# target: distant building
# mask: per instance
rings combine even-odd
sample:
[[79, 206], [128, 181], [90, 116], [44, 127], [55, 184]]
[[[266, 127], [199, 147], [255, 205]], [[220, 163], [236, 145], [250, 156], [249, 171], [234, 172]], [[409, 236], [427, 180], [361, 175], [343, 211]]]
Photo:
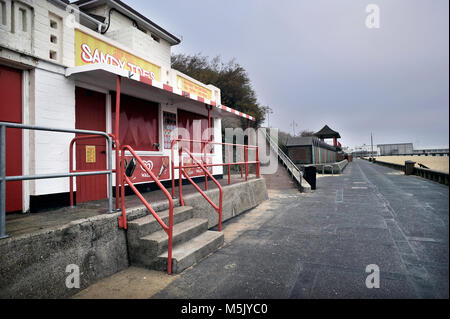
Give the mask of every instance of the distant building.
[[337, 140], [339, 138], [341, 138], [340, 134], [337, 132], [333, 130], [327, 125], [325, 125], [321, 130], [315, 133], [314, 132], [314, 136], [318, 137], [319, 139], [323, 141], [326, 139], [333, 139], [333, 146], [337, 147], [341, 147], [341, 146]]
[[[293, 137], [289, 138], [286, 144], [288, 151], [288, 155], [295, 164], [320, 164], [336, 162], [339, 158], [339, 151], [341, 151], [341, 144], [336, 140], [341, 137], [339, 133], [333, 130], [326, 125], [323, 128], [312, 136], [298, 137]], [[326, 143], [323, 139], [333, 139], [333, 145]]]
[[350, 150], [347, 147], [345, 150], [346, 153], [351, 153], [355, 157], [385, 156], [408, 155], [416, 155], [449, 156], [449, 148], [418, 149], [414, 149], [413, 143], [394, 143], [390, 144], [378, 144], [373, 146], [373, 152], [371, 145], [364, 144], [360, 146], [356, 146]]
[[396, 155], [406, 155], [413, 154], [413, 143], [399, 143], [395, 144], [378, 144], [377, 147], [379, 150], [379, 155], [383, 156]]
[[286, 146], [288, 150], [288, 155], [292, 161], [296, 164], [319, 164], [332, 162], [336, 162], [336, 147], [328, 144], [322, 141], [316, 136], [309, 136], [307, 137], [292, 137], [288, 139]]
[[364, 145], [354, 147], [354, 148], [350, 153], [355, 157], [366, 157], [377, 156], [378, 154], [378, 150], [376, 146], [375, 145], [372, 152], [372, 146], [370, 145], [362, 144]]
[[449, 156], [449, 148], [441, 148], [437, 149], [416, 149], [413, 151], [413, 155], [431, 155], [436, 156], [434, 155], [445, 156]]

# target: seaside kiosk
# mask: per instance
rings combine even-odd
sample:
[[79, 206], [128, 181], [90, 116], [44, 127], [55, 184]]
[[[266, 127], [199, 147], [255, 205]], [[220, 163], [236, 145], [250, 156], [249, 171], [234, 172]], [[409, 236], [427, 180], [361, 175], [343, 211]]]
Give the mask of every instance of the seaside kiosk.
[[[223, 176], [222, 145], [195, 143], [200, 140], [222, 143], [221, 118], [228, 116], [237, 116], [253, 121], [253, 117], [221, 104], [220, 88], [203, 83], [171, 68], [171, 47], [180, 44], [181, 40], [123, 2], [116, 0], [77, 1], [72, 5], [62, 0], [28, 1], [2, 0], [0, 31], [0, 121], [33, 126], [104, 132], [112, 137], [111, 155], [105, 137], [81, 138], [79, 134], [60, 134], [46, 131], [6, 128], [6, 176], [37, 175], [71, 172], [115, 170], [119, 160], [118, 146], [129, 145], [161, 182], [178, 179], [178, 170], [172, 170], [171, 163], [178, 162], [178, 154], [171, 149], [174, 135], [189, 140], [182, 145], [204, 164], [217, 165], [207, 167], [213, 176]], [[6, 212], [32, 212], [68, 204], [70, 200], [79, 203], [103, 199], [116, 192], [120, 177], [113, 178], [108, 188], [108, 174], [72, 177], [70, 184], [67, 178], [8, 181], [6, 187]], [[136, 186], [154, 182], [146, 171], [137, 166], [130, 178]], [[189, 177], [204, 176], [202, 169], [188, 169]], [[108, 157], [112, 158], [112, 167], [108, 167]]]

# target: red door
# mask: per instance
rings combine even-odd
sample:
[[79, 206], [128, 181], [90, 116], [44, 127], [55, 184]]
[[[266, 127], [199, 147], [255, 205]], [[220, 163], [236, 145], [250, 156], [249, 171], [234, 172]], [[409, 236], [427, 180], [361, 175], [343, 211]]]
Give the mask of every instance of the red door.
[[[22, 71], [13, 69], [0, 65], [0, 121], [18, 123], [22, 123]], [[22, 130], [7, 128], [6, 131], [6, 176], [13, 176], [22, 175]], [[6, 182], [6, 212], [22, 211], [22, 181]]]
[[[105, 94], [100, 93], [76, 87], [76, 129], [92, 130], [106, 132], [106, 113], [105, 108], [106, 98]], [[76, 170], [106, 170], [106, 142], [104, 137], [99, 138], [83, 140], [76, 143]], [[76, 178], [77, 191], [76, 192], [76, 199], [78, 203], [107, 198], [107, 175], [96, 175], [94, 176], [84, 176]], [[83, 134], [78, 135], [83, 137]]]

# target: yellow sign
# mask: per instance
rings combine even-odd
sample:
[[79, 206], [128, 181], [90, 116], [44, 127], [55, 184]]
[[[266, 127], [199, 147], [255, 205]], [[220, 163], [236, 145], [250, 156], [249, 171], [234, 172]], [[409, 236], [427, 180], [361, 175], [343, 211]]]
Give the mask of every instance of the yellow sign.
[[211, 100], [212, 95], [212, 91], [184, 78], [180, 76], [177, 76], [177, 84], [178, 88], [186, 92], [188, 92], [196, 95], [205, 99]]
[[86, 148], [86, 163], [96, 163], [96, 148], [95, 146], [91, 146], [87, 145]]
[[99, 63], [115, 66], [147, 78], [153, 80], [160, 81], [161, 68], [158, 66], [119, 49], [105, 42], [87, 34], [79, 30], [75, 30], [75, 49], [76, 57], [75, 62], [77, 66]]

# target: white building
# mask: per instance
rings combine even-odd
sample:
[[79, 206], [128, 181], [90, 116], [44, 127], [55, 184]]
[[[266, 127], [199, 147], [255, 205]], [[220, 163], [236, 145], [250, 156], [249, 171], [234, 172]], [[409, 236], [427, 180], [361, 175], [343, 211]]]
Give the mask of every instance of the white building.
[[356, 157], [365, 156], [375, 156], [379, 155], [379, 149], [374, 144], [372, 148], [372, 145], [363, 144], [363, 145], [356, 146], [350, 150], [349, 150], [352, 154], [352, 155]]
[[379, 154], [382, 156], [397, 155], [406, 155], [413, 154], [413, 143], [397, 143], [393, 144], [378, 144], [377, 146], [379, 150]]
[[[119, 0], [82, 0], [70, 5], [68, 1], [54, 0], [0, 0], [0, 122], [12, 122], [31, 125], [72, 129], [85, 129], [115, 133], [116, 92], [120, 89], [120, 145], [130, 144], [143, 159], [151, 163], [152, 171], [160, 174], [162, 180], [171, 180], [171, 173], [166, 164], [171, 157], [170, 133], [180, 127], [185, 128], [192, 134], [191, 139], [201, 139], [193, 128], [207, 128], [210, 122], [213, 129], [213, 141], [221, 142], [221, 117], [238, 115], [253, 121], [252, 117], [221, 105], [221, 91], [216, 87], [202, 83], [171, 68], [171, 47], [180, 43], [178, 38]], [[74, 134], [7, 129], [6, 146], [7, 176], [69, 172], [69, 146]], [[37, 210], [44, 206], [68, 202], [69, 186], [68, 178], [7, 182], [6, 208], [8, 212]], [[73, 158], [76, 170], [105, 169], [107, 153], [104, 139], [78, 141]], [[89, 201], [104, 198], [111, 192], [106, 183], [106, 175], [74, 178], [77, 202]], [[222, 164], [222, 147], [214, 147], [202, 161]], [[223, 175], [222, 165], [213, 168], [213, 175]], [[190, 150], [202, 157], [203, 151], [191, 145]], [[137, 177], [136, 183], [149, 183], [146, 179]]]

